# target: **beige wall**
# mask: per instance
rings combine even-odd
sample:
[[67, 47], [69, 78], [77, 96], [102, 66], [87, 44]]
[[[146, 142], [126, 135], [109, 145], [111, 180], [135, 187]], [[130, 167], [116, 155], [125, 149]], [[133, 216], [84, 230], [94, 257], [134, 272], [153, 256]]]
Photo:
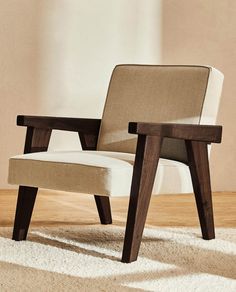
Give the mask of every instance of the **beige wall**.
[[0, 115], [1, 119], [0, 126], [0, 188], [7, 187], [6, 181], [7, 171], [7, 161], [9, 156], [22, 152], [23, 148], [22, 142], [24, 135], [24, 129], [20, 129], [16, 130], [15, 123], [17, 113], [36, 113], [39, 106], [39, 92], [38, 75], [39, 59], [38, 54], [39, 50], [38, 31], [38, 20], [40, 16], [37, 5], [37, 1], [11, 1], [0, 1], [0, 102]]
[[[234, 78], [236, 69], [236, 1], [232, 0], [128, 0], [99, 0], [84, 1], [80, 0], [0, 0], [0, 98], [1, 102], [0, 147], [0, 188], [8, 187], [6, 180], [8, 157], [22, 152], [25, 129], [15, 127], [15, 118], [17, 114], [39, 114], [90, 117], [101, 117], [107, 86], [112, 68], [118, 63], [189, 63], [210, 64], [221, 70], [225, 75], [225, 82], [218, 123], [224, 125], [223, 143], [213, 147], [211, 158], [213, 190], [236, 190], [236, 174], [234, 165], [236, 161], [236, 149], [233, 144], [236, 135], [235, 131], [236, 85]], [[69, 147], [79, 148], [77, 136], [69, 133], [61, 135], [57, 133], [53, 138], [51, 148]]]
[[211, 160], [212, 186], [214, 190], [227, 190], [229, 191], [236, 190], [236, 148], [235, 144], [236, 140], [236, 82], [235, 78], [236, 74], [236, 0], [164, 0], [162, 6], [162, 63], [181, 63], [190, 64], [194, 63], [205, 64], [209, 64], [217, 68], [223, 72], [225, 76], [223, 91], [217, 123], [223, 125], [223, 140], [222, 144], [216, 144], [212, 147]]
[[[15, 126], [15, 119], [17, 114], [32, 114], [87, 117], [101, 117], [110, 75], [113, 68], [117, 63], [160, 63], [160, 38], [161, 16], [160, 1], [152, 0], [120, 0], [116, 1], [106, 0], [39, 0], [0, 0], [0, 85], [1, 115], [0, 133], [1, 137], [0, 148], [0, 188], [7, 188], [7, 177], [8, 157], [23, 152], [24, 134], [25, 130]], [[78, 135], [73, 133], [55, 133], [50, 148], [79, 148]]]

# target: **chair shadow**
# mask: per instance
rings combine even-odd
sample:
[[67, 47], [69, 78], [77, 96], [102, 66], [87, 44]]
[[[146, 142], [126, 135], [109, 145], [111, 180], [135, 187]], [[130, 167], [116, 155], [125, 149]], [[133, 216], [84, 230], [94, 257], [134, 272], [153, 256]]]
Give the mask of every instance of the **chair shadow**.
[[[210, 240], [208, 249], [203, 247], [179, 242], [174, 239], [175, 235], [180, 236], [186, 236], [183, 230], [174, 229], [169, 230], [165, 228], [159, 230], [167, 230], [168, 233], [173, 233], [173, 237], [166, 238], [157, 232], [154, 236], [144, 235], [141, 246], [138, 261], [130, 265], [134, 265], [145, 259], [171, 265], [176, 267], [175, 269], [161, 270], [155, 270], [147, 272], [140, 272], [123, 275], [116, 275], [117, 279], [130, 281], [136, 279], [139, 281], [144, 281], [148, 278], [153, 280], [181, 275], [205, 273], [212, 275], [216, 275], [231, 279], [236, 279], [236, 255], [215, 250], [210, 249]], [[34, 228], [29, 232], [28, 240], [40, 244], [47, 245], [74, 252], [103, 259], [108, 259], [116, 262], [120, 261], [124, 235], [124, 228], [115, 226], [106, 226], [106, 228], [100, 225], [92, 226], [75, 226], [56, 228], [52, 227]], [[200, 236], [199, 232], [187, 232], [187, 236], [193, 236], [200, 242]]]
[[[188, 274], [205, 273], [215, 275], [232, 279], [236, 279], [236, 255], [232, 254], [228, 254], [220, 251], [212, 250], [197, 246], [180, 243], [172, 239], [158, 238], [156, 237], [144, 236], [142, 241], [139, 258], [144, 258], [166, 264], [175, 265], [177, 274]], [[118, 228], [118, 231], [114, 233], [112, 227], [105, 230], [101, 227], [95, 229], [94, 226], [89, 229], [81, 227], [79, 230], [75, 227], [65, 232], [65, 228], [48, 231], [45, 229], [44, 233], [31, 232], [29, 240], [71, 251], [104, 259], [108, 259], [114, 261], [120, 261], [123, 242], [124, 232], [123, 228]], [[153, 280], [162, 277], [173, 277], [173, 271], [156, 271], [153, 273]], [[171, 232], [181, 235], [184, 231], [179, 231], [171, 230]], [[200, 235], [194, 232], [194, 237], [199, 240]], [[135, 274], [131, 274], [132, 280]]]

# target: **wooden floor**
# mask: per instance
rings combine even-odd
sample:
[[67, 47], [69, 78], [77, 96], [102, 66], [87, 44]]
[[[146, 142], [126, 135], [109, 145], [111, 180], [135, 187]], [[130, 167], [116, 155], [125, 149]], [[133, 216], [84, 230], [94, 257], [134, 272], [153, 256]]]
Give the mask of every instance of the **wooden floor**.
[[[72, 225], [97, 224], [99, 220], [93, 196], [79, 194], [41, 190], [38, 194], [32, 220], [31, 226], [51, 226]], [[152, 226], [199, 226], [196, 208], [194, 198], [192, 194], [180, 194], [178, 195], [163, 195], [153, 196], [151, 202], [147, 220], [147, 225]], [[236, 193], [213, 193], [213, 199], [215, 222], [216, 227], [236, 227]], [[17, 190], [0, 190], [0, 226], [12, 226], [13, 224], [17, 194]], [[128, 197], [122, 198], [111, 198], [113, 221], [114, 225], [124, 225], [126, 221], [128, 204]]]

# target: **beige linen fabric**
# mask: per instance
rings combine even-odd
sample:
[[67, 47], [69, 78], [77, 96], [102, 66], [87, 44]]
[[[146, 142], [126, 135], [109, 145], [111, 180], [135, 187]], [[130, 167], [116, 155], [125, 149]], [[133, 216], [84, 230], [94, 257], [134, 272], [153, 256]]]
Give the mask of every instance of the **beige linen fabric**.
[[[188, 123], [199, 124], [208, 86], [209, 75], [212, 73], [212, 68], [205, 66], [163, 66], [141, 65], [118, 65], [113, 71], [103, 115], [98, 144], [98, 150], [107, 151], [118, 151], [131, 153], [135, 153], [137, 137], [128, 133], [128, 123], [132, 121], [153, 122]], [[183, 141], [170, 139], [165, 139], [161, 156], [165, 158], [175, 159], [181, 161], [186, 161], [186, 153]], [[221, 90], [213, 96], [217, 100], [220, 95]], [[211, 80], [216, 85], [221, 80]]]
[[[9, 183], [22, 185], [31, 186], [75, 192], [105, 195], [128, 195], [130, 191], [131, 182], [135, 155], [126, 153], [95, 151], [59, 151], [55, 152], [41, 152], [15, 156], [10, 159], [9, 168]], [[176, 187], [182, 192], [188, 192], [191, 187], [188, 168], [182, 163], [170, 160], [160, 159], [158, 171], [153, 192], [156, 193], [171, 193]], [[170, 182], [176, 177], [176, 182], [174, 186]], [[182, 181], [184, 178], [188, 183], [183, 185]], [[166, 167], [169, 171], [165, 171]]]

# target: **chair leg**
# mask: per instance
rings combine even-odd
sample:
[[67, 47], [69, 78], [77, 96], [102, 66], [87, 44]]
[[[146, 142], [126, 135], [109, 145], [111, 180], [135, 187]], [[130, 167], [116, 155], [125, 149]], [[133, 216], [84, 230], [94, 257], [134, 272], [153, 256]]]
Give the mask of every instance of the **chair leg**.
[[208, 158], [207, 143], [203, 142], [191, 141], [186, 141], [186, 146], [188, 157], [189, 166], [192, 180], [195, 197], [197, 206], [199, 219], [201, 227], [203, 239], [211, 240], [210, 239], [215, 239], [214, 220], [213, 215], [212, 196], [210, 179], [209, 164]]
[[110, 203], [109, 197], [103, 196], [94, 195], [95, 200], [97, 208], [98, 211], [101, 224], [112, 224], [112, 219]]
[[26, 239], [30, 222], [33, 209], [38, 189], [39, 188], [31, 187], [21, 186], [19, 187], [17, 205], [16, 210], [14, 226], [13, 235], [13, 239], [17, 241], [24, 240]]
[[159, 158], [162, 141], [161, 137], [151, 136], [145, 136], [139, 135], [138, 140], [132, 182], [129, 206], [124, 245], [123, 249], [122, 262], [129, 263], [134, 261], [137, 259], [142, 237], [144, 227], [145, 223], [154, 182]]

